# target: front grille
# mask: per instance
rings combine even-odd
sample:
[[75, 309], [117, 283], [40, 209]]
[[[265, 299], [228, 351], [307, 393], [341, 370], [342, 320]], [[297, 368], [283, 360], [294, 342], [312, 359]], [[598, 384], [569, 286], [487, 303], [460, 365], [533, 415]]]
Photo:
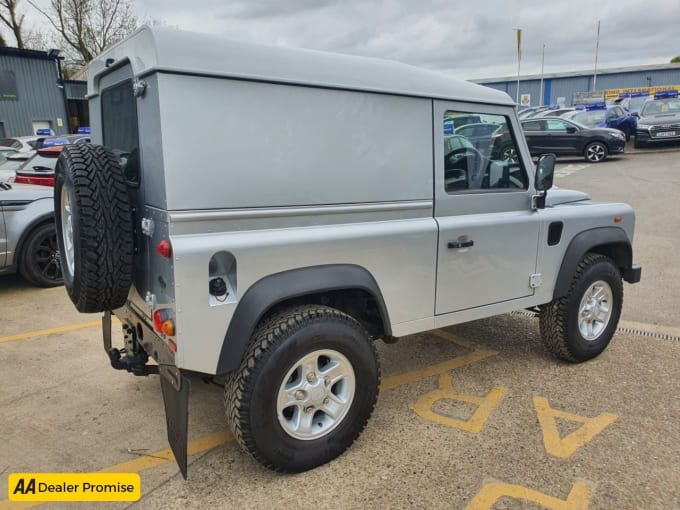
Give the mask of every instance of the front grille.
[[651, 130], [654, 133], [661, 131], [676, 130], [680, 130], [680, 124], [667, 124], [665, 125], [657, 125], [652, 127]]

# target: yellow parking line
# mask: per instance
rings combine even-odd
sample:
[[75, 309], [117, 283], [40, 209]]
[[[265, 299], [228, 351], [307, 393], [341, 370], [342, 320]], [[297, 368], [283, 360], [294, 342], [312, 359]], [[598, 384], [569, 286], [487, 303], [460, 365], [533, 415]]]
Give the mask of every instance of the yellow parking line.
[[[388, 391], [413, 382], [480, 361], [486, 358], [497, 354], [497, 352], [481, 348], [470, 342], [462, 340], [451, 334], [437, 329], [431, 333], [457, 344], [475, 350], [465, 355], [456, 357], [447, 361], [424, 368], [385, 378], [380, 387], [381, 391]], [[106, 473], [133, 473], [137, 473], [175, 461], [172, 451], [168, 448], [151, 453], [143, 455], [138, 458], [101, 469], [99, 472]], [[229, 433], [224, 431], [192, 440], [188, 445], [188, 455], [194, 455], [208, 451], [233, 441], [233, 436]], [[0, 510], [23, 510], [44, 504], [44, 502], [13, 502], [3, 499], [0, 503]], [[71, 326], [66, 331], [101, 324], [96, 322], [88, 325]], [[64, 328], [53, 328], [60, 331], [48, 330], [43, 331], [62, 332]], [[32, 336], [39, 336], [39, 332], [35, 332]]]
[[85, 323], [58, 327], [41, 330], [20, 334], [3, 337], [0, 337], [0, 344], [3, 343], [29, 339], [42, 336], [67, 332], [99, 326], [102, 324], [101, 320]]

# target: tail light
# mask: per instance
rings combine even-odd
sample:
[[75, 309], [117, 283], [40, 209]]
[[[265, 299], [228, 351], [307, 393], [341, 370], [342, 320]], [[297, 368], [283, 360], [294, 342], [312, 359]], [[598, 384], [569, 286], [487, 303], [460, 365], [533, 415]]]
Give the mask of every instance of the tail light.
[[172, 255], [172, 249], [171, 245], [169, 241], [164, 239], [159, 242], [156, 248], [158, 253], [163, 257], [166, 258], [170, 258]]
[[174, 336], [175, 332], [174, 321], [173, 322], [171, 311], [168, 309], [161, 309], [155, 311], [153, 315], [154, 329], [157, 332], [162, 334], [166, 336]]

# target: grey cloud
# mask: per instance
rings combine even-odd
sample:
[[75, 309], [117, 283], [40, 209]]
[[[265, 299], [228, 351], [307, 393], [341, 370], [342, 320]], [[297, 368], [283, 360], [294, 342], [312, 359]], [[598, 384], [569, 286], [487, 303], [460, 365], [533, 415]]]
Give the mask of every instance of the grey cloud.
[[601, 20], [599, 63], [600, 68], [640, 64], [664, 63], [680, 52], [677, 34], [680, 23], [680, 10], [676, 0], [655, 0], [654, 5], [636, 0], [602, 0], [596, 4], [588, 0], [573, 0], [569, 2], [504, 0], [431, 0], [416, 2], [412, 0], [240, 0], [226, 3], [215, 0], [200, 0], [188, 6], [184, 0], [137, 0], [137, 12], [168, 20], [170, 24], [193, 30], [215, 32], [231, 38], [271, 44], [302, 47], [392, 59], [470, 78], [515, 75], [517, 66], [514, 28], [521, 27], [523, 31], [522, 74], [540, 73], [541, 48], [546, 45], [545, 72], [589, 69], [594, 63], [597, 19]]

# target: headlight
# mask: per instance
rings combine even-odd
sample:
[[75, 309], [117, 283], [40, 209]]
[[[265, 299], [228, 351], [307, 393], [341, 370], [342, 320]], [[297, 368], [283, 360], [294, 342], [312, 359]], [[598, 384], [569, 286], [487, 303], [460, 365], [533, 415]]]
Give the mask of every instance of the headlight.
[[612, 133], [613, 136], [620, 139], [625, 141], [625, 135], [623, 133], [619, 132], [615, 133]]
[[645, 124], [638, 121], [637, 126], [638, 129], [647, 130], [649, 130], [650, 126], [650, 125]]

